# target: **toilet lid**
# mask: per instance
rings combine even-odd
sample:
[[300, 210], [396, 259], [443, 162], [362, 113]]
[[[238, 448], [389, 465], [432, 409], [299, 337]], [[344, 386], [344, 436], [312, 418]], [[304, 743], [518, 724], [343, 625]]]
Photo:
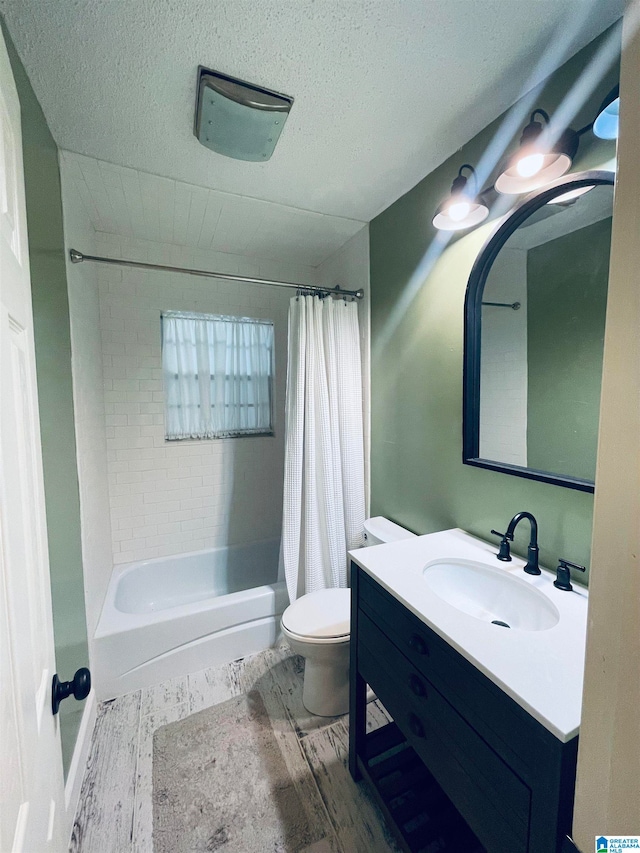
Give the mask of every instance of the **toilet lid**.
[[285, 628], [293, 633], [303, 637], [332, 638], [347, 636], [350, 632], [350, 590], [338, 588], [319, 591], [304, 595], [289, 606], [284, 612], [282, 618], [282, 623]]

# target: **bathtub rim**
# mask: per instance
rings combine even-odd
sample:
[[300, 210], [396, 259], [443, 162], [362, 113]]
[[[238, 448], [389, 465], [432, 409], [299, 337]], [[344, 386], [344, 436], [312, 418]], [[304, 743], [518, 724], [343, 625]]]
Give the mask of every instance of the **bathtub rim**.
[[[279, 539], [271, 538], [250, 543], [222, 546], [146, 559], [130, 563], [116, 564], [113, 568], [93, 638], [98, 639], [147, 625], [173, 621], [182, 618], [186, 615], [216, 609], [232, 602], [239, 603], [251, 593], [251, 598], [266, 595], [278, 596], [286, 585], [284, 581], [278, 580], [278, 566], [276, 569], [274, 581], [223, 595], [213, 596], [195, 601], [153, 611], [132, 613], [123, 611], [116, 607], [115, 601], [118, 585], [122, 578], [136, 569], [175, 559], [194, 557], [229, 549], [239, 549], [278, 542]], [[220, 602], [216, 608], [215, 602]]]

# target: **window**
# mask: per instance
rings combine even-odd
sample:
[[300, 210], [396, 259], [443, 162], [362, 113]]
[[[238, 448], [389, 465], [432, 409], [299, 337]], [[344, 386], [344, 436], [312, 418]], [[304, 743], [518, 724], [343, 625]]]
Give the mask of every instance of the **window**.
[[165, 312], [162, 316], [162, 343], [165, 402], [165, 435], [167, 440], [220, 438], [258, 434], [272, 434], [273, 336], [273, 322], [254, 319], [180, 312]]

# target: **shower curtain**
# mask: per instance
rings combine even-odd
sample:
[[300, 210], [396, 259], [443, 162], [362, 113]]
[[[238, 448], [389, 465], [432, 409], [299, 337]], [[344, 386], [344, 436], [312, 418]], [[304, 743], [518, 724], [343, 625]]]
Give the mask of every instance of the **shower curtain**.
[[306, 593], [328, 588], [347, 586], [347, 550], [362, 544], [365, 512], [362, 389], [360, 346], [357, 306], [354, 302], [311, 296], [298, 296], [291, 299], [289, 313], [289, 335], [285, 427], [285, 463], [282, 542], [280, 557], [291, 602]]

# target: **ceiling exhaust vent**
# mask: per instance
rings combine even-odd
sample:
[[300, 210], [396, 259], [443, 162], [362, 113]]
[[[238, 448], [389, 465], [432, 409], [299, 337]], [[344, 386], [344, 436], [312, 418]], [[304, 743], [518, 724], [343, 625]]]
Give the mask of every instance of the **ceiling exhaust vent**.
[[294, 99], [199, 66], [197, 100], [194, 133], [203, 145], [222, 155], [248, 161], [265, 161], [271, 158]]

